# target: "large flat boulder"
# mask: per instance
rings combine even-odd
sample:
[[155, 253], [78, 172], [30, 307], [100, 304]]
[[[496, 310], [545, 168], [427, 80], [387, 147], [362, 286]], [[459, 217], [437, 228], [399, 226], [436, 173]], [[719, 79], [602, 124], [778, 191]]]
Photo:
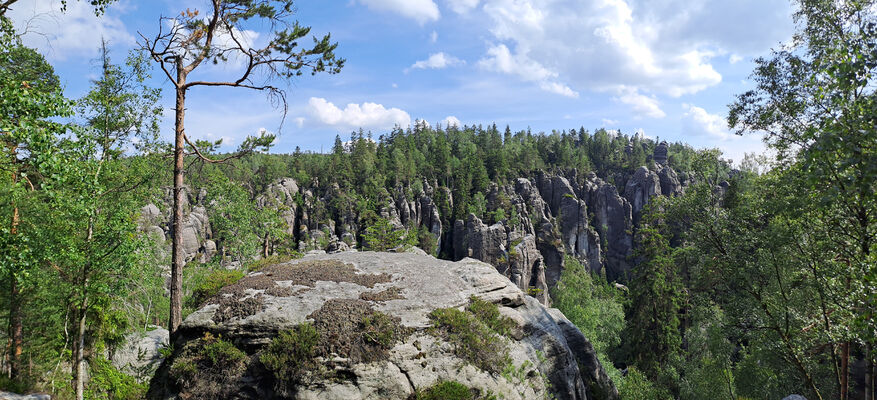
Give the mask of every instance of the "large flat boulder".
[[[414, 253], [349, 252], [315, 255], [262, 269], [223, 289], [184, 321], [174, 340], [174, 354], [166, 360], [152, 381], [149, 397], [162, 399], [203, 397], [253, 399], [287, 398], [300, 399], [404, 399], [443, 381], [456, 381], [482, 394], [493, 394], [506, 399], [586, 399], [617, 398], [617, 391], [603, 370], [589, 341], [558, 310], [546, 308], [490, 265], [470, 258], [454, 262]], [[466, 325], [468, 330], [454, 330]]]

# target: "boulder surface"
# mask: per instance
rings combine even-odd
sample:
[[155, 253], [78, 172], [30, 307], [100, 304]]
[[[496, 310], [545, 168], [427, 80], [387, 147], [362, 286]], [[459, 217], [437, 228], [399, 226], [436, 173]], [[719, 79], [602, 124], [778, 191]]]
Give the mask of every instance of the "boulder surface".
[[266, 267], [221, 290], [184, 321], [173, 342], [174, 353], [163, 363], [150, 384], [150, 399], [223, 398], [252, 399], [407, 399], [441, 382], [456, 381], [478, 393], [508, 399], [617, 399], [617, 391], [601, 366], [588, 339], [556, 309], [548, 309], [487, 263], [468, 258], [454, 262], [414, 253], [348, 252], [310, 255], [297, 260]]

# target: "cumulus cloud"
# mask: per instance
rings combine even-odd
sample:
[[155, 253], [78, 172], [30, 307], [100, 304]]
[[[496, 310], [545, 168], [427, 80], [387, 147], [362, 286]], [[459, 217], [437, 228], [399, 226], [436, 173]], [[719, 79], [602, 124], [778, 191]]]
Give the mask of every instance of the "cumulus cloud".
[[565, 96], [574, 98], [580, 95], [571, 88], [556, 81], [557, 73], [550, 70], [538, 62], [530, 58], [525, 54], [512, 54], [508, 47], [503, 44], [499, 44], [488, 49], [487, 56], [478, 61], [479, 67], [490, 71], [499, 72], [516, 76], [524, 81], [535, 82], [544, 90]]
[[[634, 88], [639, 95], [676, 97], [696, 93], [722, 82], [722, 76], [712, 64], [718, 57], [733, 53], [746, 58], [789, 38], [794, 28], [790, 21], [788, 4], [755, 0], [713, 3], [669, 0], [484, 0], [482, 9], [486, 15], [493, 38], [480, 65], [527, 82], [533, 82], [543, 89], [568, 95], [586, 89], [615, 94], [624, 88]], [[659, 115], [654, 107], [647, 107], [651, 116]]]
[[99, 18], [94, 15], [93, 8], [87, 2], [73, 1], [68, 2], [66, 12], [60, 12], [60, 3], [54, 0], [33, 0], [16, 3], [8, 14], [15, 25], [17, 32], [26, 32], [23, 37], [24, 44], [38, 49], [51, 60], [64, 60], [70, 57], [95, 57], [98, 52], [98, 44], [101, 38], [107, 38], [112, 44], [129, 46], [135, 44], [135, 39], [128, 31], [126, 25], [112, 12], [119, 9], [112, 6], [108, 13]]
[[407, 18], [411, 18], [421, 24], [432, 21], [436, 21], [440, 18], [440, 14], [437, 4], [432, 0], [358, 0], [369, 8], [380, 11], [395, 13]]
[[346, 129], [362, 128], [367, 129], [391, 129], [394, 125], [407, 126], [411, 123], [411, 116], [406, 112], [397, 108], [387, 108], [380, 104], [368, 102], [361, 104], [350, 103], [343, 110], [324, 98], [310, 97], [308, 105], [308, 111], [312, 118], [321, 124]]
[[683, 118], [683, 133], [690, 136], [708, 136], [715, 139], [723, 140], [727, 140], [734, 137], [728, 128], [726, 119], [720, 115], [708, 113], [705, 109], [689, 104], [682, 105], [684, 111]]
[[659, 107], [659, 101], [653, 96], [647, 96], [640, 93], [635, 89], [631, 88], [623, 88], [619, 90], [619, 95], [615, 97], [616, 100], [631, 107], [639, 115], [636, 117], [643, 116], [651, 118], [664, 118], [667, 114]]
[[427, 60], [421, 60], [414, 63], [409, 69], [440, 69], [465, 64], [465, 62], [453, 56], [444, 53], [444, 52], [441, 52], [430, 55]]
[[462, 127], [461, 121], [458, 118], [454, 116], [449, 116], [447, 117], [441, 121], [441, 125], [445, 126], [445, 127], [449, 128], [453, 126], [460, 127]]
[[448, 6], [456, 13], [460, 14], [464, 14], [468, 12], [474, 8], [478, 6], [480, 0], [447, 0]]
[[740, 136], [733, 134], [728, 127], [725, 117], [717, 114], [713, 114], [702, 108], [691, 104], [683, 104], [682, 133], [692, 138], [703, 137], [722, 151], [725, 158], [731, 159], [737, 163], [741, 162], [747, 153], [755, 153], [762, 154], [767, 151], [762, 139], [762, 135], [757, 133]]

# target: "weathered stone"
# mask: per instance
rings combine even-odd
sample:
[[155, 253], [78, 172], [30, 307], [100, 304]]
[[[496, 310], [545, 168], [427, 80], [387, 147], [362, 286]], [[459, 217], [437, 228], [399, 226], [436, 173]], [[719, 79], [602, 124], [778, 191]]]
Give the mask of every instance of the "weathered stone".
[[[182, 350], [188, 342], [202, 338], [206, 331], [227, 340], [257, 359], [260, 350], [280, 332], [303, 322], [330, 301], [363, 301], [363, 293], [375, 293], [395, 288], [393, 297], [367, 302], [370, 307], [393, 318], [412, 333], [394, 344], [384, 359], [370, 362], [354, 362], [336, 357], [316, 360], [324, 368], [340, 372], [327, 379], [317, 373], [296, 388], [294, 399], [407, 399], [417, 390], [423, 390], [442, 380], [453, 380], [485, 392], [489, 391], [507, 399], [593, 399], [597, 393], [604, 393], [608, 399], [617, 399], [617, 391], [602, 369], [589, 342], [559, 311], [545, 308], [489, 265], [472, 259], [451, 262], [411, 253], [348, 252], [331, 255], [315, 255], [273, 267], [271, 279], [285, 279], [283, 268], [305, 268], [314, 263], [338, 262], [354, 266], [357, 276], [387, 276], [390, 280], [370, 287], [347, 281], [316, 281], [307, 285], [292, 285], [294, 290], [279, 297], [268, 294], [263, 290], [240, 288], [246, 296], [260, 295], [264, 303], [261, 311], [216, 323], [213, 317], [217, 310], [217, 304], [209, 304], [191, 314], [181, 325], [174, 348]], [[438, 308], [459, 307], [466, 305], [472, 295], [498, 305], [501, 313], [516, 322], [515, 334], [503, 339], [508, 352], [509, 367], [522, 371], [519, 377], [501, 375], [481, 370], [454, 353], [454, 346], [440, 336], [430, 333], [429, 313]], [[237, 393], [251, 393], [241, 398], [275, 398], [273, 381], [263, 369], [251, 368], [234, 384], [241, 385]], [[167, 370], [172, 359], [165, 362], [151, 384], [150, 398], [173, 399], [175, 387], [169, 384]]]
[[602, 181], [594, 176], [589, 182], [589, 204], [594, 216], [594, 223], [601, 242], [601, 248], [604, 254], [606, 262], [605, 268], [608, 279], [613, 280], [623, 277], [630, 271], [630, 265], [628, 260], [633, 248], [632, 225], [632, 209], [630, 203], [619, 195], [615, 187]]
[[675, 171], [669, 167], [664, 167], [658, 171], [658, 175], [660, 182], [661, 194], [665, 196], [677, 196], [682, 194], [683, 189], [679, 179]]
[[661, 185], [660, 180], [657, 174], [649, 170], [647, 167], [644, 166], [639, 168], [631, 178], [627, 182], [625, 189], [624, 197], [630, 202], [634, 217], [637, 221], [643, 207], [648, 204], [650, 199], [655, 196], [661, 194]]
[[660, 165], [664, 166], [668, 165], [668, 151], [669, 147], [666, 141], [663, 141], [657, 145], [653, 153], [653, 158], [652, 156], [653, 161]]
[[51, 400], [51, 396], [47, 394], [35, 394], [21, 395], [13, 393], [6, 392], [0, 391], [0, 400]]
[[145, 333], [137, 332], [127, 335], [124, 342], [111, 356], [111, 361], [114, 366], [124, 372], [134, 376], [141, 381], [147, 381], [158, 367], [162, 358], [159, 350], [168, 345], [169, 331], [159, 327], [152, 327], [155, 328]]

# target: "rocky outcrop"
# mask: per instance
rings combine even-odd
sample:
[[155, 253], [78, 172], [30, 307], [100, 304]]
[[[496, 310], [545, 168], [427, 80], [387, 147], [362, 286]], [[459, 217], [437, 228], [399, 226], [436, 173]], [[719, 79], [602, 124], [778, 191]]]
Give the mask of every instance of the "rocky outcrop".
[[[616, 182], [623, 182], [623, 191], [592, 173], [580, 174], [574, 170], [563, 173], [535, 172], [531, 178], [521, 177], [505, 185], [491, 184], [485, 195], [486, 212], [459, 220], [449, 219], [455, 204], [450, 189], [426, 180], [409, 185], [400, 184], [390, 191], [382, 189], [371, 208], [398, 229], [417, 229], [419, 243], [429, 245], [428, 252], [455, 260], [470, 257], [490, 263], [523, 290], [533, 293], [544, 293], [543, 300], [547, 302], [547, 290], [560, 279], [566, 256], [574, 257], [594, 272], [605, 272], [610, 279], [622, 279], [628, 275], [632, 265], [629, 259], [633, 249], [633, 235], [644, 207], [656, 195], [674, 196], [682, 193], [684, 182], [667, 163], [665, 142], [655, 150], [653, 168], [641, 167], [631, 177], [619, 172], [611, 177]], [[286, 177], [270, 185], [256, 199], [257, 207], [277, 209], [283, 222], [287, 244], [265, 241], [269, 254], [277, 243], [302, 251], [319, 250], [333, 253], [357, 249], [362, 243], [362, 235], [372, 216], [361, 214], [362, 204], [336, 184], [322, 185], [314, 180], [305, 184]], [[207, 194], [203, 190], [194, 195], [187, 193], [183, 243], [186, 259], [206, 262], [217, 252], [208, 217], [209, 205], [202, 204]], [[152, 236], [169, 240], [169, 205], [148, 204], [141, 212], [141, 230]]]
[[110, 360], [114, 366], [125, 373], [133, 376], [142, 381], [147, 381], [158, 367], [162, 359], [160, 349], [168, 345], [169, 331], [159, 327], [153, 327], [153, 329], [147, 332], [135, 332], [126, 336], [125, 340], [121, 346], [110, 355]]
[[13, 393], [0, 391], [0, 400], [51, 400], [51, 396], [47, 394], [35, 394], [21, 395]]
[[627, 200], [619, 195], [615, 187], [591, 175], [587, 187], [588, 196], [594, 217], [594, 224], [601, 240], [603, 253], [605, 260], [606, 276], [611, 280], [622, 278], [630, 271], [631, 265], [628, 259], [633, 249], [633, 241], [632, 230], [633, 222], [631, 205]]
[[683, 193], [683, 187], [675, 171], [669, 167], [663, 167], [658, 171], [658, 175], [660, 183], [661, 194], [665, 196], [677, 196]]
[[[191, 390], [211, 390], [215, 393], [234, 393], [238, 399], [404, 399], [441, 381], [456, 381], [485, 393], [489, 392], [506, 399], [617, 399], [617, 391], [601, 366], [589, 341], [559, 311], [544, 307], [490, 265], [468, 258], [455, 262], [409, 253], [348, 252], [331, 255], [317, 255], [263, 269], [224, 289], [184, 321], [174, 342], [174, 354], [165, 361], [151, 382], [150, 399], [196, 396]], [[490, 333], [502, 354], [471, 354], [460, 352], [456, 340], [442, 334], [435, 310], [469, 310], [466, 306], [476, 300], [496, 305], [509, 330], [504, 334]], [[310, 365], [308, 371], [297, 371], [305, 377], [281, 386], [273, 372], [279, 367], [264, 355], [275, 347], [279, 334], [294, 329], [299, 332], [303, 323], [311, 323], [319, 335], [326, 323], [337, 338], [319, 336], [326, 355], [295, 358], [296, 365]], [[233, 356], [234, 366], [218, 370], [199, 368], [197, 354], [205, 343]], [[384, 346], [364, 339], [362, 328], [372, 337], [385, 337]], [[501, 365], [480, 362], [478, 357], [497, 357]], [[375, 321], [396, 321], [381, 328]], [[217, 346], [216, 337], [232, 345]], [[372, 322], [349, 323], [361, 319]]]
[[652, 160], [656, 163], [661, 166], [668, 166], [668, 154], [669, 146], [666, 141], [663, 141], [657, 145], [653, 153]]
[[655, 196], [661, 194], [661, 184], [660, 179], [656, 173], [644, 166], [639, 168], [627, 182], [625, 189], [624, 196], [631, 205], [634, 218], [637, 220], [643, 208], [648, 204], [650, 199]]

